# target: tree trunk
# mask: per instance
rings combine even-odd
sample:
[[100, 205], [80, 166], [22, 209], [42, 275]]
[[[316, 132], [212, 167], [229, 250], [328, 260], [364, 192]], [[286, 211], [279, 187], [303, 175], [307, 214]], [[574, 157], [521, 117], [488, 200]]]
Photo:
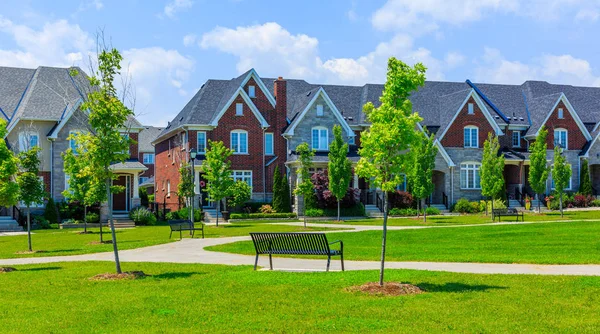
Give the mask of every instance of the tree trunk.
[[540, 201], [541, 203], [540, 194], [537, 194], [538, 198], [537, 197], [538, 205], [538, 214], [542, 213], [541, 212], [541, 208]]
[[421, 217], [420, 216], [421, 202], [419, 199], [417, 202], [417, 218]]
[[337, 220], [340, 221], [340, 201], [338, 198], [337, 203]]
[[387, 235], [387, 229], [388, 209], [387, 196], [387, 192], [384, 191], [383, 200], [384, 213], [383, 222], [382, 246], [381, 261], [380, 274], [379, 281], [379, 285], [382, 286], [384, 285], [384, 276], [385, 258]]
[[302, 195], [303, 209], [303, 221], [305, 230], [307, 228], [306, 213], [306, 204], [305, 197], [306, 196]]
[[427, 216], [426, 209], [427, 211], [427, 206], [424, 199], [422, 200], [423, 202], [423, 212], [424, 222], [428, 221], [427, 220]]
[[84, 233], [87, 233], [87, 207], [84, 203]]
[[[122, 273], [120, 264], [116, 235], [115, 230], [112, 210], [112, 206], [110, 206], [109, 209], [109, 219], [112, 239], [113, 249], [115, 259], [116, 271], [118, 274]], [[109, 204], [110, 203], [112, 202], [111, 195], [110, 186], [111, 180], [109, 177], [106, 181], [106, 188], [107, 196], [109, 200]]]
[[220, 202], [222, 200], [218, 200], [216, 204], [217, 204], [216, 213], [216, 227], [218, 227], [219, 219]]
[[32, 248], [31, 233], [30, 214], [30, 208], [28, 204], [27, 209], [27, 224], [28, 242], [28, 248], [29, 252], [32, 252]]
[[560, 196], [560, 208], [561, 218], [564, 217], [563, 210], [563, 194], [561, 191]]
[[[492, 216], [493, 218], [494, 203], [494, 198], [492, 195], [491, 204]], [[486, 205], [486, 212], [487, 210], [487, 203]]]

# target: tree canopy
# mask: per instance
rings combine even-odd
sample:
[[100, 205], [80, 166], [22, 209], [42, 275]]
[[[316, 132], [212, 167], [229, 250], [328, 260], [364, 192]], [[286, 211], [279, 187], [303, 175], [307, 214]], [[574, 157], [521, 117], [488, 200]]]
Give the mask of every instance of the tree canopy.
[[[221, 141], [213, 141], [209, 140], [209, 147], [202, 165], [202, 170], [205, 172], [204, 177], [207, 181], [206, 190], [210, 201], [217, 203], [217, 210], [219, 210], [220, 202], [229, 195], [233, 184], [233, 180], [231, 174], [231, 162], [228, 160], [232, 153], [231, 149], [227, 148]], [[218, 214], [217, 216], [217, 226], [218, 224]]]
[[502, 193], [505, 188], [504, 171], [505, 160], [503, 154], [499, 154], [500, 146], [498, 137], [491, 133], [489, 133], [488, 138], [484, 143], [482, 162], [480, 171], [481, 183], [481, 189], [482, 195], [491, 197], [493, 206], [493, 200], [501, 196]]
[[[433, 171], [435, 167], [435, 159], [438, 151], [435, 145], [433, 134], [429, 135], [428, 132], [419, 132], [418, 137], [410, 151], [412, 162], [407, 174], [411, 188], [411, 192], [413, 196], [423, 201], [432, 193], [434, 188], [433, 179]], [[424, 220], [426, 220], [426, 213], [424, 209]]]
[[329, 190], [337, 200], [337, 219], [340, 220], [340, 202], [347, 193], [350, 182], [352, 169], [352, 165], [350, 161], [347, 157], [348, 149], [348, 144], [342, 139], [342, 128], [338, 125], [333, 126], [334, 141], [329, 145], [328, 166]]
[[7, 147], [7, 143], [4, 139], [6, 135], [6, 122], [0, 118], [0, 207], [10, 207], [17, 204], [19, 195], [19, 186], [15, 179], [18, 169], [18, 159], [15, 157], [13, 152]]

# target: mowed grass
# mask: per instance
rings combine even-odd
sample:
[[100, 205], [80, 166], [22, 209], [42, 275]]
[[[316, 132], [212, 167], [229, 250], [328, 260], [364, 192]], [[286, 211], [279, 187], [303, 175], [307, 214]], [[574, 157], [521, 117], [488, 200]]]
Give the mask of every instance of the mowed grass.
[[[392, 261], [416, 261], [502, 263], [569, 264], [600, 264], [600, 222], [558, 222], [556, 223], [537, 223], [517, 225], [501, 225], [443, 228], [431, 228], [411, 230], [388, 231], [386, 259]], [[380, 260], [382, 231], [368, 231], [351, 233], [336, 233], [328, 234], [328, 240], [343, 240], [345, 260]], [[251, 242], [237, 242], [229, 244], [207, 247], [208, 250], [248, 254], [254, 254], [254, 248]]]
[[[479, 214], [470, 214], [468, 215], [439, 215], [427, 217], [427, 222], [423, 222], [423, 217], [388, 218], [388, 226], [433, 226], [456, 225], [481, 224], [491, 223], [491, 215]], [[554, 221], [600, 219], [600, 211], [589, 210], [591, 211], [568, 211], [564, 213], [564, 217], [561, 217], [560, 212], [551, 212], [539, 214], [535, 213], [525, 213], [524, 221]], [[383, 225], [383, 218], [366, 218], [364, 219], [347, 220], [340, 222], [328, 220], [318, 221], [311, 221], [317, 223], [361, 225]], [[502, 221], [515, 221], [515, 217], [502, 217]]]
[[[33, 249], [41, 252], [30, 254], [16, 254], [27, 250], [27, 235], [11, 236], [0, 236], [0, 258], [38, 257], [49, 256], [72, 255], [112, 251], [112, 244], [98, 244], [100, 236], [98, 228], [88, 229], [92, 234], [79, 234], [83, 229], [45, 230], [33, 230], [32, 239]], [[179, 241], [179, 232], [173, 232], [173, 237], [169, 239], [170, 227], [166, 226], [144, 226], [133, 228], [116, 230], [119, 250], [125, 250]], [[283, 232], [314, 231], [328, 230], [324, 228], [305, 228], [298, 226], [251, 224], [225, 224], [218, 227], [212, 226], [205, 226], [205, 238], [212, 238], [239, 236], [246, 236], [251, 232]], [[104, 227], [104, 240], [111, 240], [110, 229]], [[201, 232], [197, 230], [195, 238], [201, 238]], [[189, 232], [184, 232], [184, 238], [189, 238]]]
[[387, 270], [386, 280], [416, 284], [428, 292], [420, 295], [392, 297], [371, 296], [345, 290], [349, 287], [377, 280], [378, 272], [370, 271], [316, 273], [254, 272], [250, 266], [233, 267], [204, 265], [125, 263], [124, 270], [141, 270], [153, 276], [142, 279], [126, 281], [92, 281], [88, 279], [99, 273], [110, 272], [115, 268], [111, 262], [85, 262], [19, 266], [18, 271], [0, 274], [0, 293], [2, 300], [0, 311], [0, 325], [3, 333], [82, 333], [111, 332], [186, 333], [194, 332], [235, 333], [273, 332], [279, 333], [334, 332], [438, 332], [453, 331], [469, 333], [494, 332], [596, 332], [600, 325], [600, 277], [501, 275], [481, 275], [401, 270]]

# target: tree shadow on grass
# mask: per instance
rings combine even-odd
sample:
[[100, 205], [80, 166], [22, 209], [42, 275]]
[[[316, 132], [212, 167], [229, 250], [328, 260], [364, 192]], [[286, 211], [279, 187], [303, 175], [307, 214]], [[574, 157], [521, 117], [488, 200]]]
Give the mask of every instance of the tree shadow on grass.
[[41, 271], [58, 270], [63, 269], [62, 267], [54, 266], [52, 267], [45, 267], [31, 268], [18, 270], [21, 271]]
[[164, 273], [155, 275], [150, 275], [154, 278], [165, 279], [188, 278], [195, 275], [205, 275], [208, 273], [204, 272], [168, 272]]
[[250, 227], [253, 225], [245, 224], [233, 224], [231, 225], [226, 225], [220, 226], [218, 227], [227, 228], [245, 228]]
[[481, 285], [471, 285], [462, 283], [454, 282], [450, 282], [442, 284], [422, 283], [415, 284], [423, 290], [427, 292], [482, 292], [490, 290], [501, 290], [508, 289], [508, 287], [499, 286]]

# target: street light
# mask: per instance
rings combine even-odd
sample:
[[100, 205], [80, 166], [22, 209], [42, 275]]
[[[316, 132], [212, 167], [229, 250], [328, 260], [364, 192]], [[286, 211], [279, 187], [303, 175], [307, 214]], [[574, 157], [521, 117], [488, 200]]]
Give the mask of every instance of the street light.
[[190, 201], [191, 203], [191, 221], [193, 225], [195, 221], [194, 213], [195, 189], [195, 161], [197, 154], [196, 149], [192, 149], [190, 152], [190, 159], [192, 163], [192, 169], [191, 171], [192, 175], [193, 191], [193, 195]]

